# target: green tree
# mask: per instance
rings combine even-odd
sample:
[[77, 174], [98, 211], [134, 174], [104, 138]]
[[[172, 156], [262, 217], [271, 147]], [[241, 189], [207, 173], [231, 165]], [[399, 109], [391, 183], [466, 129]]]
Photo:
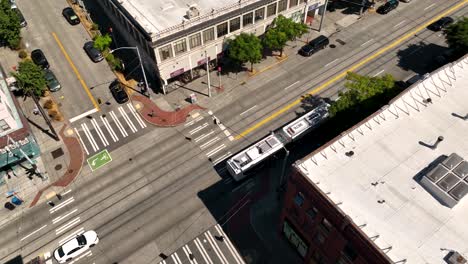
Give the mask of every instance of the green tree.
[[332, 116], [338, 114], [336, 113], [354, 108], [363, 107], [364, 102], [368, 104], [373, 97], [386, 93], [395, 87], [395, 81], [392, 75], [386, 74], [381, 77], [374, 77], [364, 76], [351, 72], [347, 73], [345, 85], [346, 91], [339, 93], [339, 99], [332, 104], [330, 108], [330, 112]]
[[21, 41], [20, 32], [20, 25], [19, 18], [16, 12], [13, 11], [10, 6], [9, 1], [5, 0], [0, 0], [0, 39], [5, 42], [6, 42], [9, 47], [13, 49], [18, 49], [20, 45], [20, 39]]
[[42, 96], [46, 90], [46, 85], [45, 74], [41, 67], [31, 61], [31, 60], [27, 59], [22, 62], [19, 62], [18, 72], [12, 72], [12, 74], [16, 79], [18, 83], [19, 87], [23, 92], [25, 96], [33, 94], [37, 96]]
[[104, 35], [100, 35], [95, 37], [94, 42], [94, 47], [100, 51], [103, 52], [109, 48], [112, 42], [112, 38], [108, 35], [110, 34], [106, 34]]
[[453, 48], [457, 54], [462, 55], [466, 54], [468, 51], [468, 17], [464, 17], [444, 30], [447, 42], [451, 48]]
[[281, 15], [280, 15], [274, 19], [273, 23], [273, 27], [286, 34], [288, 40], [294, 40], [298, 37], [299, 37], [308, 32], [308, 28], [305, 24], [301, 23], [294, 22], [291, 18], [287, 18]]
[[248, 62], [252, 65], [250, 71], [253, 71], [253, 64], [257, 63], [261, 60], [262, 56], [261, 52], [262, 48], [261, 42], [258, 37], [252, 34], [241, 33], [240, 35], [236, 36], [236, 38], [229, 41], [228, 52], [228, 57], [233, 60], [241, 64]]
[[275, 50], [279, 50], [280, 52], [280, 56], [282, 56], [284, 47], [286, 46], [288, 39], [287, 35], [285, 32], [281, 31], [277, 28], [270, 28], [265, 34], [263, 40], [264, 45], [270, 49]]

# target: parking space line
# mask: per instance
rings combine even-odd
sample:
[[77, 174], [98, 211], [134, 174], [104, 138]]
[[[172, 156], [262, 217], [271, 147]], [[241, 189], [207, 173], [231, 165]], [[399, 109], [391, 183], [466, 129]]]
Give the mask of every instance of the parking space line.
[[121, 133], [123, 137], [127, 137], [128, 135], [126, 131], [123, 127], [119, 120], [114, 112], [115, 111], [110, 111], [112, 112], [109, 112], [111, 116]]
[[114, 142], [117, 142], [118, 140], [118, 138], [114, 131], [110, 125], [107, 119], [107, 118], [100, 116], [101, 119], [105, 126], [107, 130], [111, 136]]
[[203, 143], [205, 144], [200, 145], [200, 148], [203, 149], [210, 146], [212, 144], [216, 142], [221, 138], [218, 137], [216, 137], [212, 139], [207, 142]]
[[208, 123], [205, 122], [203, 125], [201, 125], [194, 129], [189, 132], [190, 135], [192, 135], [196, 133], [204, 128], [208, 126]]
[[374, 75], [372, 76], [375, 77], [376, 77], [385, 71], [386, 70], [382, 70], [380, 71]]
[[208, 229], [208, 231], [204, 233], [205, 236], [214, 250], [216, 254], [223, 264], [225, 263], [228, 264], [228, 263], [221, 251], [216, 243], [216, 241], [214, 241], [211, 234]]
[[324, 66], [325, 68], [338, 61], [339, 59], [338, 58], [328, 63]]
[[218, 223], [215, 227], [218, 232], [219, 235], [225, 238], [226, 244], [231, 253], [234, 257], [235, 258], [237, 263], [242, 264], [244, 264], [244, 262], [242, 258], [238, 253], [234, 246], [232, 244], [229, 238], [224, 232]]
[[196, 246], [200, 252], [203, 258], [207, 264], [213, 264], [213, 263], [210, 257], [207, 253], [204, 247], [200, 241], [198, 237], [194, 240], [194, 242]]
[[209, 133], [205, 134], [202, 135], [195, 139], [194, 141], [197, 142], [205, 138], [214, 133], [214, 130], [211, 130]]
[[84, 123], [81, 124], [81, 125], [86, 136], [87, 136], [88, 140], [91, 144], [95, 152], [96, 151], [99, 149], [99, 148], [95, 141], [94, 140], [94, 139], [86, 124]]
[[73, 226], [77, 224], [81, 221], [80, 218], [81, 217], [77, 217], [62, 226], [56, 229], [56, 235], [58, 235], [62, 233]]
[[147, 127], [147, 126], [144, 121], [143, 121], [138, 113], [136, 113], [136, 111], [131, 103], [128, 103], [127, 105], [133, 115], [139, 124], [140, 124], [141, 128], [143, 128]]
[[119, 107], [118, 109], [123, 117], [125, 121], [126, 121], [130, 128], [133, 132], [133, 133], [137, 132], [137, 130], [133, 123], [131, 121], [126, 113], [122, 107]]
[[239, 114], [241, 115], [241, 116], [245, 114], [251, 110], [257, 107], [257, 105], [255, 105], [246, 110]]
[[74, 129], [78, 138], [81, 143], [81, 146], [82, 144], [84, 151], [85, 149], [86, 154], [89, 155], [89, 152], [80, 135], [77, 129], [75, 127]]
[[59, 241], [59, 245], [61, 245], [68, 241], [69, 240], [73, 237], [80, 235], [83, 233], [84, 233], [84, 228], [82, 227], [77, 230], [73, 232]]
[[430, 5], [423, 9], [426, 10], [434, 6], [436, 4], [434, 3]]
[[91, 119], [91, 123], [92, 123], [96, 131], [104, 146], [108, 146], [109, 144], [99, 125], [95, 119]]
[[372, 39], [369, 40], [360, 45], [361, 47], [366, 45], [372, 41], [374, 40]]
[[210, 157], [220, 151], [226, 147], [226, 146], [227, 145], [223, 144], [219, 146], [207, 153], [206, 152], [206, 156]]
[[406, 22], [406, 20], [404, 20], [400, 22], [394, 26], [393, 27], [395, 28]]

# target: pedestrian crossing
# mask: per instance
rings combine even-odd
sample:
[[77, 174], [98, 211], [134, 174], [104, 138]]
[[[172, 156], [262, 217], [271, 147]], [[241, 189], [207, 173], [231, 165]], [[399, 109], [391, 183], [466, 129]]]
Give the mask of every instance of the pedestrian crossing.
[[146, 128], [147, 125], [136, 110], [132, 103], [128, 103], [104, 114], [97, 114], [89, 116], [87, 121], [74, 126], [74, 130], [86, 154], [89, 155], [93, 154], [114, 144], [121, 140]]
[[159, 255], [163, 256], [163, 260], [158, 264], [246, 264], [240, 254], [232, 243], [219, 224], [217, 224], [198, 236], [194, 239], [177, 250], [169, 256]]

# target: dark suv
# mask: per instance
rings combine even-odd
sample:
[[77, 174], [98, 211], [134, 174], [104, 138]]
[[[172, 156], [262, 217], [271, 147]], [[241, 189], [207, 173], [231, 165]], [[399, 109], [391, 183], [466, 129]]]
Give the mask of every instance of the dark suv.
[[385, 3], [385, 4], [380, 6], [377, 10], [378, 13], [381, 14], [386, 14], [393, 10], [397, 8], [399, 4], [399, 1], [397, 0], [390, 0]]
[[299, 55], [300, 54], [304, 56], [310, 56], [319, 50], [324, 49], [329, 43], [329, 39], [325, 36], [322, 35], [311, 41], [306, 45], [302, 47], [299, 51]]
[[121, 104], [126, 102], [130, 99], [129, 98], [127, 94], [122, 86], [118, 80], [114, 80], [110, 85], [109, 87], [112, 94], [116, 101]]
[[454, 19], [450, 17], [443, 17], [428, 26], [427, 28], [433, 31], [439, 31], [446, 28], [447, 27], [453, 23], [454, 23]]
[[36, 49], [31, 52], [31, 56], [32, 60], [35, 64], [40, 66], [44, 69], [48, 69], [50, 65], [49, 64], [44, 54], [41, 49]]
[[92, 61], [96, 63], [101, 61], [103, 60], [103, 56], [99, 50], [94, 47], [94, 43], [93, 41], [89, 41], [85, 43], [83, 48]]

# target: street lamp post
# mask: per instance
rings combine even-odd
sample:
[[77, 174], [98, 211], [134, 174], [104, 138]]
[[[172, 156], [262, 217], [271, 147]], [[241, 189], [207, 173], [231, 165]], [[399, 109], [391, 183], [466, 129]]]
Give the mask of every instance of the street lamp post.
[[148, 98], [149, 96], [150, 98], [149, 87], [147, 80], [146, 75], [140, 54], [139, 50], [137, 46], [133, 47], [120, 47], [109, 51], [109, 53], [112, 53], [118, 50], [125, 49], [132, 49], [137, 51], [137, 56], [138, 54], [139, 61], [143, 76], [145, 84], [146, 92], [147, 90], [147, 95], [145, 94]]
[[209, 66], [209, 62], [207, 54], [207, 52], [205, 49], [205, 57], [206, 61], [207, 73], [208, 91], [208, 96], [211, 97], [211, 92], [210, 75]]
[[285, 156], [283, 161], [281, 173], [280, 178], [279, 187], [281, 188], [283, 185], [283, 179], [285, 178], [284, 175], [286, 170], [286, 166], [287, 160], [289, 156], [289, 150], [288, 150], [284, 147], [283, 147], [285, 151]]

